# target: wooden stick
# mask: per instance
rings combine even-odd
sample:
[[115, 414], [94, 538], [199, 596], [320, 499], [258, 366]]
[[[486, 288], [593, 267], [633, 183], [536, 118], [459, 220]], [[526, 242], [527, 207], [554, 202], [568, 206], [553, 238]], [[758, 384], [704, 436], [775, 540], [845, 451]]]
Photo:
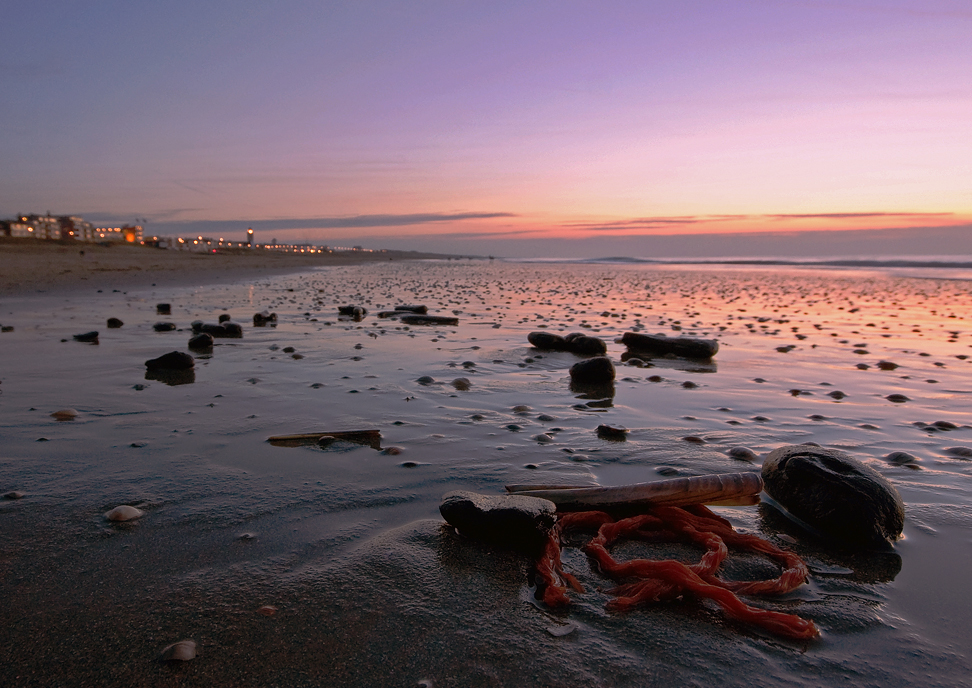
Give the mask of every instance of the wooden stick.
[[686, 506], [694, 504], [725, 503], [729, 500], [758, 496], [763, 486], [761, 475], [753, 472], [679, 478], [670, 480], [611, 487], [528, 486], [516, 485], [507, 486], [507, 490], [514, 494], [540, 497], [554, 502], [560, 511], [603, 510], [644, 505]]

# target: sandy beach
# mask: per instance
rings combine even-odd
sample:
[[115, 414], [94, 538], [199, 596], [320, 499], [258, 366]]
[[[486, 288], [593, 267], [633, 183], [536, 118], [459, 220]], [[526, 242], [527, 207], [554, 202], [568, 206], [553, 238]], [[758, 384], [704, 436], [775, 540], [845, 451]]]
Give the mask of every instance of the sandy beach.
[[0, 237], [0, 296], [77, 290], [90, 287], [127, 289], [157, 285], [185, 285], [232, 281], [259, 274], [279, 274], [317, 266], [358, 264], [367, 262], [454, 258], [446, 255], [404, 251], [345, 251], [322, 254], [302, 254], [254, 249], [222, 249], [217, 253], [177, 251], [125, 244], [109, 245], [69, 241], [48, 241]]
[[[2, 373], [0, 377], [0, 493], [23, 493], [0, 504], [0, 682], [5, 686], [672, 686], [961, 686], [972, 669], [967, 643], [972, 607], [965, 580], [972, 561], [972, 388], [969, 384], [972, 284], [968, 280], [907, 278], [877, 271], [613, 265], [538, 265], [466, 260], [383, 261], [293, 271], [294, 265], [213, 280], [205, 266], [164, 283], [164, 266], [150, 280], [99, 282], [68, 272], [55, 293], [17, 287], [0, 298]], [[891, 480], [906, 504], [905, 536], [886, 552], [850, 549], [808, 536], [767, 505], [716, 509], [736, 527], [798, 553], [810, 568], [809, 582], [783, 597], [753, 599], [752, 604], [809, 618], [823, 633], [808, 643], [783, 639], [727, 618], [717, 606], [686, 597], [617, 614], [604, 608], [612, 585], [575, 545], [564, 549], [564, 564], [586, 589], [560, 611], [539, 602], [529, 557], [460, 536], [438, 515], [442, 494], [458, 488], [496, 495], [511, 483], [615, 485], [759, 469], [764, 456], [777, 447], [806, 442], [846, 451]], [[588, 333], [604, 340], [618, 373], [613, 387], [599, 395], [571, 388], [567, 370], [580, 359], [572, 353], [539, 351], [526, 342], [535, 330]], [[144, 361], [187, 346], [193, 320], [214, 323], [223, 312], [242, 326], [242, 339], [218, 339], [211, 352], [197, 353], [192, 378], [158, 379]], [[627, 330], [719, 339], [720, 353], [710, 361], [631, 356], [616, 340]], [[275, 446], [266, 439], [277, 434], [379, 430], [380, 448], [339, 441], [326, 446]], [[614, 547], [615, 556], [699, 560], [697, 546], [627, 541]], [[426, 304], [431, 313], [458, 318], [458, 325], [412, 326], [376, 314], [400, 304]], [[772, 578], [779, 568], [760, 556], [732, 551], [723, 571], [729, 579]], [[183, 663], [159, 662], [162, 649], [182, 639], [197, 642], [198, 657]], [[113, 523], [104, 513], [124, 503], [145, 512], [136, 521]], [[625, 441], [607, 441], [595, 432], [602, 422], [629, 428]], [[369, 310], [360, 321], [338, 315], [337, 308], [353, 303]], [[277, 312], [276, 326], [253, 327], [254, 312]], [[98, 343], [74, 341], [73, 335], [98, 329]], [[78, 413], [62, 422], [50, 415], [67, 407]], [[907, 451], [915, 461], [900, 464], [886, 457]]]

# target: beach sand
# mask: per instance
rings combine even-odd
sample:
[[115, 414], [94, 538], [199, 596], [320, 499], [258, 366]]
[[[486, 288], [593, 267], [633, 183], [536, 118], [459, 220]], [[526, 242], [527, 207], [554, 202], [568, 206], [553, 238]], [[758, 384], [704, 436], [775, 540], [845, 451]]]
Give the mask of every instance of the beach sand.
[[[966, 582], [972, 559], [972, 464], [957, 447], [972, 451], [972, 387], [969, 383], [972, 283], [964, 280], [902, 278], [880, 272], [598, 265], [522, 265], [485, 261], [385, 261], [182, 286], [117, 283], [118, 292], [81, 281], [54, 293], [17, 293], [0, 299], [0, 346], [5, 364], [0, 379], [0, 493], [21, 490], [23, 499], [0, 500], [0, 679], [4, 686], [54, 685], [155, 686], [229, 685], [436, 686], [841, 686], [960, 686], [972, 670], [968, 642], [972, 605]], [[457, 536], [437, 514], [442, 494], [458, 488], [499, 495], [509, 483], [619, 484], [732, 471], [759, 471], [761, 462], [733, 459], [728, 450], [747, 446], [760, 458], [776, 447], [810, 441], [849, 452], [891, 480], [907, 504], [904, 537], [891, 552], [851, 551], [808, 537], [767, 505], [717, 510], [737, 527], [797, 551], [810, 565], [810, 582], [780, 599], [757, 599], [754, 604], [811, 618], [824, 632], [818, 640], [795, 644], [727, 619], [717, 607], [685, 598], [620, 614], [605, 611], [611, 585], [574, 546], [564, 550], [564, 563], [586, 588], [565, 611], [550, 610], [534, 598], [529, 558]], [[605, 339], [619, 376], [610, 394], [571, 392], [567, 371], [576, 355], [534, 350], [525, 337], [536, 329], [585, 332]], [[219, 339], [211, 354], [197, 354], [193, 380], [159, 380], [147, 375], [143, 361], [186, 346], [192, 320], [214, 321], [225, 311], [243, 326], [243, 339]], [[722, 349], [710, 363], [655, 357], [633, 366], [615, 338], [629, 330], [719, 338]], [[324, 448], [272, 446], [272, 434], [379, 429], [383, 451], [341, 441]], [[374, 314], [402, 303], [424, 303], [431, 312], [460, 318], [458, 326], [412, 327]], [[700, 549], [625, 541], [613, 554], [698, 561]], [[727, 578], [774, 577], [777, 568], [759, 557], [732, 552], [724, 568]], [[184, 638], [199, 643], [200, 656], [175, 666], [157, 661], [163, 648]], [[110, 523], [103, 514], [122, 503], [146, 512], [136, 522]], [[631, 429], [625, 442], [599, 440], [595, 430], [603, 422]], [[337, 307], [355, 303], [371, 311], [361, 322], [337, 316]], [[253, 327], [250, 318], [263, 309], [278, 313], [277, 327]], [[903, 450], [917, 457], [913, 465], [892, 464], [884, 456]], [[72, 334], [100, 330], [98, 345], [73, 341]], [[74, 421], [56, 421], [50, 414], [65, 407], [79, 411]], [[103, 327], [109, 316], [125, 321], [120, 330]], [[158, 321], [175, 323], [175, 331], [154, 332]], [[172, 303], [171, 316], [155, 313], [159, 302]], [[469, 380], [468, 392], [451, 384], [457, 377]]]

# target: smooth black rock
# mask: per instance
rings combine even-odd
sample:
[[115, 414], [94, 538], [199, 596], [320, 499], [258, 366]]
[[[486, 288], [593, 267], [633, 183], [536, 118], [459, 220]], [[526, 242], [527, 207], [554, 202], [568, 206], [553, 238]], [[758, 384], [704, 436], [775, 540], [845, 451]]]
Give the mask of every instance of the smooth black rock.
[[448, 325], [455, 326], [459, 324], [459, 319], [456, 317], [428, 315], [423, 315], [414, 314], [400, 317], [400, 321], [405, 324], [416, 325]]
[[485, 495], [464, 491], [453, 491], [444, 495], [439, 511], [446, 521], [464, 535], [495, 544], [536, 553], [544, 546], [555, 520], [556, 505], [548, 500], [520, 495]]
[[612, 426], [605, 424], [601, 424], [596, 429], [597, 436], [602, 439], [613, 441], [624, 441], [627, 439], [628, 429], [620, 426]]
[[410, 312], [416, 314], [426, 314], [428, 310], [427, 306], [423, 305], [399, 305], [394, 307], [394, 311], [401, 311]]
[[277, 321], [277, 314], [264, 311], [253, 315], [253, 322], [254, 326], [264, 326], [268, 323], [275, 322]]
[[598, 356], [577, 362], [569, 370], [571, 380], [576, 383], [591, 385], [607, 384], [615, 380], [615, 368], [610, 359], [604, 356]]
[[144, 363], [149, 370], [187, 370], [194, 367], [194, 358], [190, 355], [186, 353], [178, 351], [173, 351], [157, 358], [149, 360]]
[[90, 332], [73, 335], [73, 339], [80, 342], [97, 342], [100, 334], [96, 331], [92, 331]]
[[604, 355], [607, 351], [607, 347], [605, 342], [599, 338], [579, 333], [573, 333], [565, 337], [567, 350], [574, 354], [583, 355]]
[[622, 335], [621, 343], [632, 350], [649, 352], [658, 355], [671, 354], [677, 356], [688, 358], [707, 359], [712, 357], [719, 351], [719, 343], [715, 340], [701, 339], [686, 337], [669, 337], [657, 335], [650, 335], [633, 332], [627, 332]]
[[121, 328], [123, 326], [123, 322], [120, 319], [112, 317], [107, 320], [107, 327], [111, 329]]
[[188, 343], [188, 348], [192, 350], [207, 350], [212, 349], [214, 342], [213, 337], [207, 333], [199, 333], [191, 338]]
[[242, 326], [237, 323], [229, 322], [225, 322], [217, 324], [208, 324], [201, 321], [193, 321], [191, 325], [193, 333], [205, 333], [210, 335], [215, 338], [242, 338], [243, 334]]
[[566, 339], [562, 336], [549, 332], [537, 331], [529, 333], [527, 338], [529, 343], [538, 349], [544, 350], [561, 351], [566, 351], [568, 347]]
[[167, 315], [171, 314], [171, 305], [167, 303], [160, 303], [156, 305], [157, 310], [157, 314], [163, 315]]
[[900, 536], [904, 523], [904, 507], [902, 499], [892, 484], [876, 471], [843, 452], [810, 445], [796, 445], [777, 448], [767, 456], [762, 467], [762, 475], [767, 493], [794, 516], [825, 535], [848, 544], [885, 547]]
[[175, 331], [176, 325], [170, 322], [158, 322], [153, 325], [153, 329], [157, 332]]
[[219, 323], [223, 323], [231, 320], [231, 315], [227, 313], [223, 313], [218, 316], [218, 321]]
[[361, 306], [350, 305], [338, 307], [338, 311], [340, 315], [356, 317], [362, 317], [367, 315], [367, 309]]

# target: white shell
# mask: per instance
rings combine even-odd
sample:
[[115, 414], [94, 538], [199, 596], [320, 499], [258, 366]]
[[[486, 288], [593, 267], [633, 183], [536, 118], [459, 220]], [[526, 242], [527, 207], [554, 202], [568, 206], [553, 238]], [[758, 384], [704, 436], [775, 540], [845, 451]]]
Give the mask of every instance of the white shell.
[[105, 516], [108, 520], [117, 522], [130, 520], [138, 518], [144, 515], [144, 512], [130, 505], [121, 505], [112, 509], [105, 514]]
[[161, 661], [188, 661], [194, 659], [196, 656], [197, 645], [195, 641], [191, 640], [182, 640], [164, 648], [160, 656]]

